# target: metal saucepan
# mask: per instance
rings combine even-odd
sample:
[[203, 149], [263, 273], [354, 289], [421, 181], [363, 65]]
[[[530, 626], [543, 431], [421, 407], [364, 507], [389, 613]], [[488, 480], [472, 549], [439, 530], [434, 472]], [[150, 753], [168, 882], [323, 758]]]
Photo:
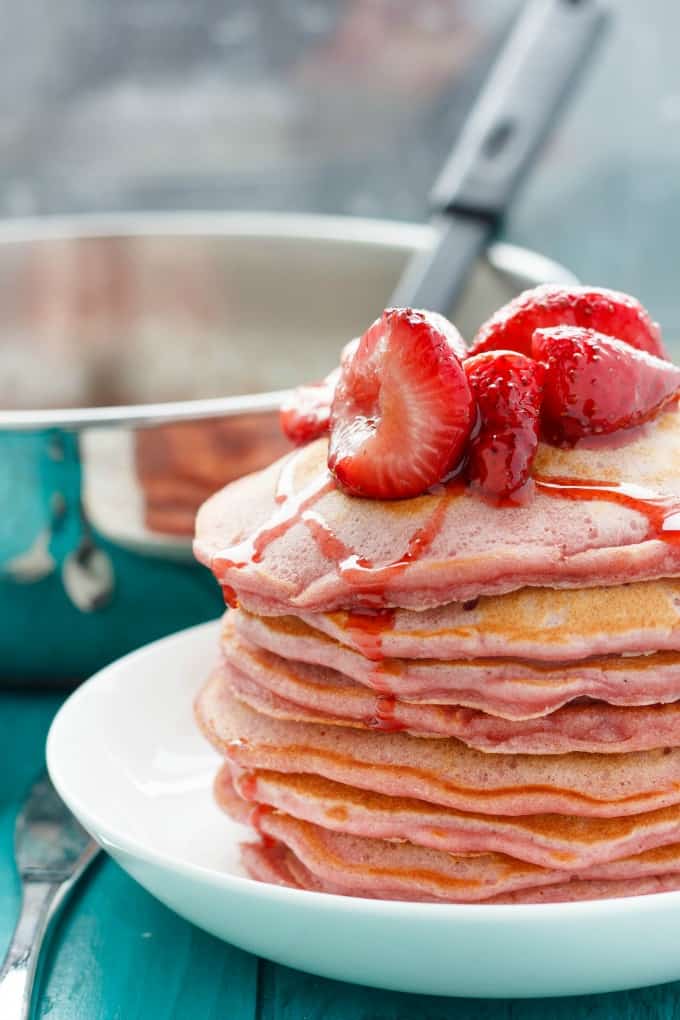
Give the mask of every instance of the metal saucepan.
[[[192, 516], [205, 497], [231, 479], [265, 465], [288, 448], [277, 427], [281, 391], [301, 381], [322, 377], [337, 361], [340, 346], [363, 330], [382, 309], [408, 257], [432, 243], [432, 228], [386, 222], [290, 215], [173, 214], [17, 222], [0, 227], [0, 624], [0, 678], [7, 683], [60, 683], [77, 681], [124, 652], [171, 631], [218, 615], [222, 598], [208, 572], [191, 561]], [[545, 257], [508, 245], [496, 244], [475, 270], [454, 319], [467, 337], [490, 312], [521, 289], [542, 282], [572, 280], [571, 274]]]

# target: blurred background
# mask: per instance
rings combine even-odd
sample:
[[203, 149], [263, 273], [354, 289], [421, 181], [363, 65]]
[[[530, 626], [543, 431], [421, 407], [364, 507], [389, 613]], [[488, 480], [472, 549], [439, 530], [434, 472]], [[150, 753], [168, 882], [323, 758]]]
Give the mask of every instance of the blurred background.
[[[515, 0], [137, 0], [26, 0], [20, 5], [3, 0], [0, 55], [0, 215], [7, 217], [102, 210], [225, 209], [301, 210], [418, 220], [426, 217], [426, 194], [489, 62], [519, 5]], [[505, 236], [559, 258], [582, 278], [638, 293], [668, 329], [678, 320], [676, 270], [680, 203], [675, 201], [680, 153], [680, 66], [677, 60], [680, 6], [675, 0], [612, 0], [614, 24], [583, 79], [554, 139], [508, 218]]]
[[[237, 211], [308, 212], [424, 223], [428, 192], [521, 5], [517, 0], [27, 0], [19, 5], [0, 0], [0, 219], [7, 220], [0, 242], [0, 408], [6, 410], [132, 404], [273, 390], [324, 375], [336, 362], [339, 347], [366, 327], [386, 301], [410, 252], [433, 243], [427, 230], [336, 224], [324, 238], [315, 226], [257, 227], [243, 235], [211, 213]], [[0, 429], [0, 680], [72, 683], [132, 647], [220, 612], [221, 594], [208, 572], [194, 564], [190, 547], [195, 513], [202, 500], [229, 480], [272, 461], [285, 447], [278, 426], [278, 400], [266, 408], [245, 401], [237, 416], [138, 428], [129, 416], [115, 427], [48, 428], [29, 414], [29, 430]], [[611, 0], [612, 21], [502, 227], [502, 238], [550, 256], [584, 281], [632, 292], [647, 305], [676, 351], [680, 340], [677, 275], [680, 204], [676, 198], [680, 152], [680, 4], [675, 0]], [[568, 277], [564, 268], [507, 248], [513, 266], [482, 262], [454, 316], [468, 338], [490, 313], [527, 285]], [[100, 225], [44, 226], [44, 217], [132, 211], [119, 237], [97, 237]], [[206, 211], [183, 228], [138, 227], [134, 212]], [[33, 640], [36, 615], [45, 621], [41, 643]]]

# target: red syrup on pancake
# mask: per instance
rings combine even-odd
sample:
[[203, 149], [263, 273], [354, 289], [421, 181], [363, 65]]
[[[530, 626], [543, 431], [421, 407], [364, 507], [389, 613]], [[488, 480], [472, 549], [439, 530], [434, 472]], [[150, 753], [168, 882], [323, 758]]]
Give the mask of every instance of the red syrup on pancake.
[[405, 551], [399, 558], [389, 563], [377, 565], [353, 552], [339, 564], [339, 575], [356, 591], [370, 592], [376, 589], [380, 590], [393, 578], [401, 573], [412, 563], [426, 553], [440, 532], [451, 500], [462, 494], [464, 486], [458, 482], [446, 489], [426, 523], [411, 536]]
[[255, 774], [251, 772], [237, 768], [232, 768], [232, 773], [234, 785], [241, 797], [248, 801], [254, 801], [256, 792], [257, 780]]
[[[255, 803], [248, 815], [248, 824], [257, 831], [264, 847], [270, 848], [276, 845], [276, 841], [262, 830], [262, 818], [274, 810], [269, 804]], [[254, 773], [246, 771], [237, 770], [235, 777], [235, 787], [239, 795], [246, 801], [255, 801], [256, 797], [257, 779]]]
[[603, 501], [617, 503], [646, 517], [649, 525], [649, 537], [673, 543], [680, 543], [680, 497], [660, 495], [643, 487], [632, 484], [559, 477], [545, 477], [537, 476], [534, 480], [538, 492], [552, 498], [582, 501]]
[[[382, 613], [385, 586], [427, 552], [440, 532], [451, 500], [459, 497], [466, 489], [458, 478], [437, 489], [438, 501], [428, 520], [409, 539], [406, 550], [396, 559], [379, 565], [361, 556], [338, 537], [316, 507], [317, 503], [338, 485], [329, 473], [324, 473], [298, 493], [294, 491], [294, 468], [300, 453], [287, 459], [282, 468], [275, 498], [278, 508], [271, 519], [251, 536], [214, 557], [213, 568], [218, 575], [222, 569], [241, 568], [261, 561], [268, 546], [298, 524], [304, 524], [323, 555], [337, 566], [338, 573], [351, 589], [364, 611], [350, 614], [349, 627], [367, 658], [381, 659], [380, 634], [392, 624], [391, 616]], [[645, 516], [649, 524], [649, 537], [680, 544], [680, 497], [663, 495], [633, 484], [560, 477], [535, 476], [535, 491], [551, 498], [581, 501], [603, 501], [616, 503]], [[231, 603], [233, 588], [224, 586], [226, 598]]]
[[396, 699], [393, 695], [381, 695], [376, 698], [375, 711], [373, 715], [366, 718], [365, 722], [370, 728], [388, 732], [397, 732], [402, 731], [407, 727], [395, 719]]
[[271, 806], [264, 804], [256, 804], [249, 813], [248, 820], [249, 824], [258, 834], [262, 843], [265, 848], [272, 848], [277, 845], [275, 840], [262, 829], [262, 818], [274, 811]]
[[[378, 661], [383, 658], [382, 639], [383, 633], [394, 626], [395, 614], [393, 609], [371, 610], [346, 612], [344, 629], [352, 637], [355, 644], [364, 656], [369, 659]], [[391, 693], [388, 689], [384, 693]]]
[[[267, 547], [298, 524], [303, 523], [325, 557], [338, 565], [338, 573], [358, 595], [363, 596], [362, 603], [368, 609], [381, 607], [384, 586], [423, 555], [430, 547], [441, 530], [449, 502], [464, 492], [464, 485], [458, 481], [441, 488], [440, 499], [426, 523], [412, 535], [403, 554], [393, 561], [377, 565], [356, 552], [339, 538], [314, 506], [338, 485], [330, 473], [325, 473], [298, 493], [294, 492], [293, 483], [295, 463], [297, 459], [295, 455], [287, 459], [282, 468], [274, 499], [279, 508], [270, 520], [252, 535], [214, 557], [213, 568], [217, 574], [223, 569], [241, 569], [249, 564], [261, 562]], [[369, 630], [361, 625], [355, 629]]]
[[223, 597], [226, 605], [233, 609], [238, 608], [238, 599], [236, 591], [230, 585], [223, 583], [221, 586]]

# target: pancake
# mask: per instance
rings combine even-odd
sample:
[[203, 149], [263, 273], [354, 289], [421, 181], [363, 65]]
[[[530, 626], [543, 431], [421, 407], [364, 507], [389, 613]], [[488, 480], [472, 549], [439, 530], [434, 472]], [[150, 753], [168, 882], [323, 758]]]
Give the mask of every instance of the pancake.
[[204, 734], [225, 759], [215, 783], [216, 800], [228, 813], [259, 831], [261, 840], [243, 846], [243, 863], [255, 878], [307, 890], [386, 899], [465, 903], [556, 902], [680, 889], [680, 472], [680, 416], [676, 405], [640, 428], [564, 450], [540, 444], [523, 505], [490, 505], [454, 479], [414, 499], [387, 502], [350, 497], [327, 472], [325, 439], [312, 443], [257, 474], [232, 483], [203, 504], [196, 524], [195, 553], [213, 572], [234, 611], [226, 614], [221, 641], [222, 658], [195, 701], [196, 719]]
[[609, 818], [636, 814], [680, 803], [680, 748], [616, 754], [573, 753], [560, 755], [484, 754], [454, 739], [431, 740], [400, 733], [384, 733], [276, 719], [257, 712], [234, 697], [229, 688], [230, 666], [220, 667], [214, 672], [196, 700], [196, 718], [207, 739], [233, 763], [243, 768], [318, 775], [357, 788], [393, 796], [413, 798], [463, 811], [494, 815], [519, 815], [553, 813]]
[[680, 700], [680, 652], [661, 652], [619, 656], [612, 655], [581, 660], [571, 663], [541, 663], [502, 658], [461, 659], [453, 660], [387, 658], [378, 662], [330, 638], [296, 617], [260, 617], [238, 610], [228, 615], [238, 634], [252, 644], [288, 659], [297, 660], [330, 668], [380, 694], [389, 694], [406, 701], [456, 705], [475, 709], [506, 719], [529, 719], [547, 714], [576, 699], [587, 697], [615, 705], [632, 706], [659, 704]]
[[[571, 870], [588, 867], [672, 843], [680, 840], [680, 806], [618, 819], [585, 819], [572, 816], [534, 815], [516, 818], [467, 813], [437, 807], [415, 799], [392, 797], [371, 793], [310, 775], [278, 773], [264, 770], [244, 772], [225, 764], [215, 780], [215, 796], [218, 803], [229, 811], [235, 790], [243, 800], [274, 808], [301, 820], [351, 835], [403, 841], [452, 853], [502, 853], [542, 867]], [[244, 809], [244, 821], [248, 820], [249, 811]]]
[[[680, 580], [661, 579], [616, 586], [565, 590], [526, 588], [502, 596], [486, 597], [466, 603], [453, 603], [420, 612], [401, 610], [371, 617], [345, 612], [305, 614], [301, 617], [309, 626], [369, 658], [394, 657], [412, 659], [433, 659], [499, 657], [563, 663], [600, 655], [635, 654], [659, 651], [680, 651]], [[268, 621], [275, 626], [276, 616]]]
[[514, 894], [504, 895], [484, 901], [488, 904], [579, 902], [578, 901], [619, 898], [648, 895], [680, 890], [680, 875], [676, 873], [667, 875], [641, 877], [637, 879], [572, 881], [568, 883], [551, 885], [546, 887], [524, 890]]
[[[503, 854], [493, 853], [456, 855], [404, 842], [354, 836], [329, 830], [278, 811], [260, 811], [257, 826], [264, 837], [287, 848], [292, 856], [278, 855], [278, 870], [288, 870], [299, 887], [373, 898], [427, 901], [474, 902], [510, 895], [523, 890], [558, 884], [569, 887], [563, 871], [539, 867]], [[620, 882], [677, 878], [680, 885], [680, 843], [572, 872], [573, 881]], [[242, 808], [226, 797], [222, 805], [239, 820], [243, 820]]]
[[542, 483], [525, 506], [493, 507], [462, 487], [444, 487], [414, 499], [389, 502], [354, 498], [339, 490], [327, 472], [325, 439], [313, 443], [262, 472], [234, 482], [209, 499], [197, 514], [195, 556], [212, 569], [219, 582], [235, 591], [242, 606], [259, 613], [316, 612], [378, 605], [422, 609], [488, 594], [500, 594], [525, 586], [594, 587], [680, 575], [680, 541], [666, 541], [672, 532], [661, 530], [659, 505], [642, 504], [638, 498], [680, 497], [680, 418], [675, 407], [618, 442], [562, 451], [541, 443], [533, 470]]
[[[526, 889], [480, 901], [480, 905], [501, 904], [573, 902], [587, 900], [636, 896], [676, 890], [680, 888], [680, 874], [623, 880], [573, 881]], [[248, 873], [256, 880], [287, 886], [292, 888], [343, 893], [340, 889], [324, 888], [310, 873], [287, 847], [280, 843], [265, 844], [260, 842], [242, 845], [242, 859]]]
[[234, 695], [258, 711], [276, 718], [394, 732], [404, 731], [417, 736], [441, 738], [454, 737], [470, 747], [490, 753], [561, 754], [573, 751], [617, 753], [680, 745], [680, 702], [636, 708], [622, 708], [599, 702], [569, 705], [545, 716], [523, 721], [510, 721], [472, 709], [441, 705], [415, 704], [382, 694], [376, 694], [331, 670], [286, 660], [237, 639], [223, 641], [223, 649], [229, 668], [228, 682]]

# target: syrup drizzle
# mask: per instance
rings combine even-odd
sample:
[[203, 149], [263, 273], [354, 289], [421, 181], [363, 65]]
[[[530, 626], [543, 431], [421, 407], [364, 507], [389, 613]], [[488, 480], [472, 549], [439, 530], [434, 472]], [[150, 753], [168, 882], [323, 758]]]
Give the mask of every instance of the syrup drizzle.
[[233, 770], [234, 782], [240, 796], [247, 801], [254, 801], [255, 799], [257, 784], [257, 778], [254, 772], [243, 770], [237, 768]]
[[649, 527], [648, 537], [670, 542], [680, 542], [680, 496], [662, 495], [643, 487], [632, 484], [579, 479], [563, 477], [556, 478], [539, 476], [535, 478], [536, 489], [547, 497], [583, 501], [599, 501], [612, 502], [637, 512], [646, 517]]
[[[277, 843], [273, 838], [263, 831], [262, 820], [266, 815], [273, 812], [273, 806], [261, 803], [255, 803], [247, 816], [250, 825], [259, 835], [263, 846], [271, 848]], [[254, 772], [244, 771], [237, 775], [236, 786], [239, 794], [244, 800], [252, 802], [256, 799], [257, 778]]]
[[440, 531], [450, 502], [464, 490], [460, 481], [443, 488], [438, 502], [426, 523], [412, 535], [404, 553], [392, 562], [377, 565], [356, 552], [339, 538], [315, 507], [323, 497], [336, 488], [336, 483], [330, 472], [325, 472], [296, 494], [294, 486], [295, 467], [301, 452], [290, 456], [284, 463], [278, 479], [275, 501], [278, 507], [272, 518], [247, 538], [214, 556], [213, 565], [216, 574], [226, 569], [241, 569], [250, 564], [261, 562], [267, 547], [299, 523], [304, 523], [321, 552], [326, 558], [338, 564], [339, 575], [360, 597], [361, 604], [369, 609], [381, 606], [383, 588], [428, 550]]
[[371, 671], [369, 681], [370, 686], [379, 693], [386, 696], [393, 696], [393, 692], [392, 688], [387, 680], [383, 661], [376, 662], [376, 667]]
[[397, 732], [402, 731], [406, 728], [404, 724], [395, 719], [396, 699], [394, 695], [380, 695], [376, 698], [375, 713], [366, 720], [367, 725], [372, 728], [387, 732]]
[[237, 593], [233, 587], [223, 582], [221, 586], [223, 597], [226, 605], [233, 609], [237, 609], [239, 605]]
[[385, 631], [394, 628], [395, 610], [391, 609], [383, 609], [375, 611], [350, 611], [345, 613], [344, 625], [343, 630], [352, 640], [357, 649], [367, 658], [373, 660], [379, 660], [383, 659], [382, 636]]
[[[385, 588], [412, 563], [422, 557], [431, 547], [442, 528], [450, 502], [464, 491], [464, 484], [457, 479], [438, 489], [436, 504], [428, 519], [411, 537], [403, 554], [391, 562], [377, 564], [361, 556], [338, 537], [315, 505], [337, 486], [330, 472], [323, 472], [299, 492], [295, 490], [295, 471], [302, 449], [285, 460], [280, 473], [275, 496], [277, 508], [272, 517], [249, 537], [216, 555], [212, 564], [216, 573], [232, 568], [240, 569], [261, 561], [268, 546], [298, 524], [304, 524], [323, 556], [337, 565], [338, 574], [351, 590], [361, 611], [347, 614], [347, 630], [354, 635], [356, 645], [368, 658], [381, 659], [381, 632], [393, 625], [393, 613], [383, 610]], [[617, 503], [645, 516], [649, 525], [649, 537], [680, 544], [680, 497], [660, 494], [638, 485], [575, 478], [535, 476], [536, 491], [551, 498], [581, 501], [601, 501]], [[224, 584], [225, 599], [233, 605], [236, 598], [233, 588]]]
[[353, 589], [364, 592], [382, 588], [428, 551], [441, 530], [451, 499], [455, 497], [461, 487], [457, 486], [443, 493], [426, 523], [414, 533], [409, 540], [406, 551], [396, 560], [386, 564], [377, 565], [353, 552], [339, 564], [339, 574]]
[[261, 562], [265, 551], [272, 542], [286, 534], [290, 529], [302, 520], [302, 515], [336, 486], [330, 475], [322, 475], [321, 479], [316, 479], [302, 490], [297, 496], [277, 492], [275, 499], [280, 508], [266, 524], [260, 527], [250, 536], [214, 557], [214, 566], [217, 571], [232, 568], [241, 569], [251, 563]]

